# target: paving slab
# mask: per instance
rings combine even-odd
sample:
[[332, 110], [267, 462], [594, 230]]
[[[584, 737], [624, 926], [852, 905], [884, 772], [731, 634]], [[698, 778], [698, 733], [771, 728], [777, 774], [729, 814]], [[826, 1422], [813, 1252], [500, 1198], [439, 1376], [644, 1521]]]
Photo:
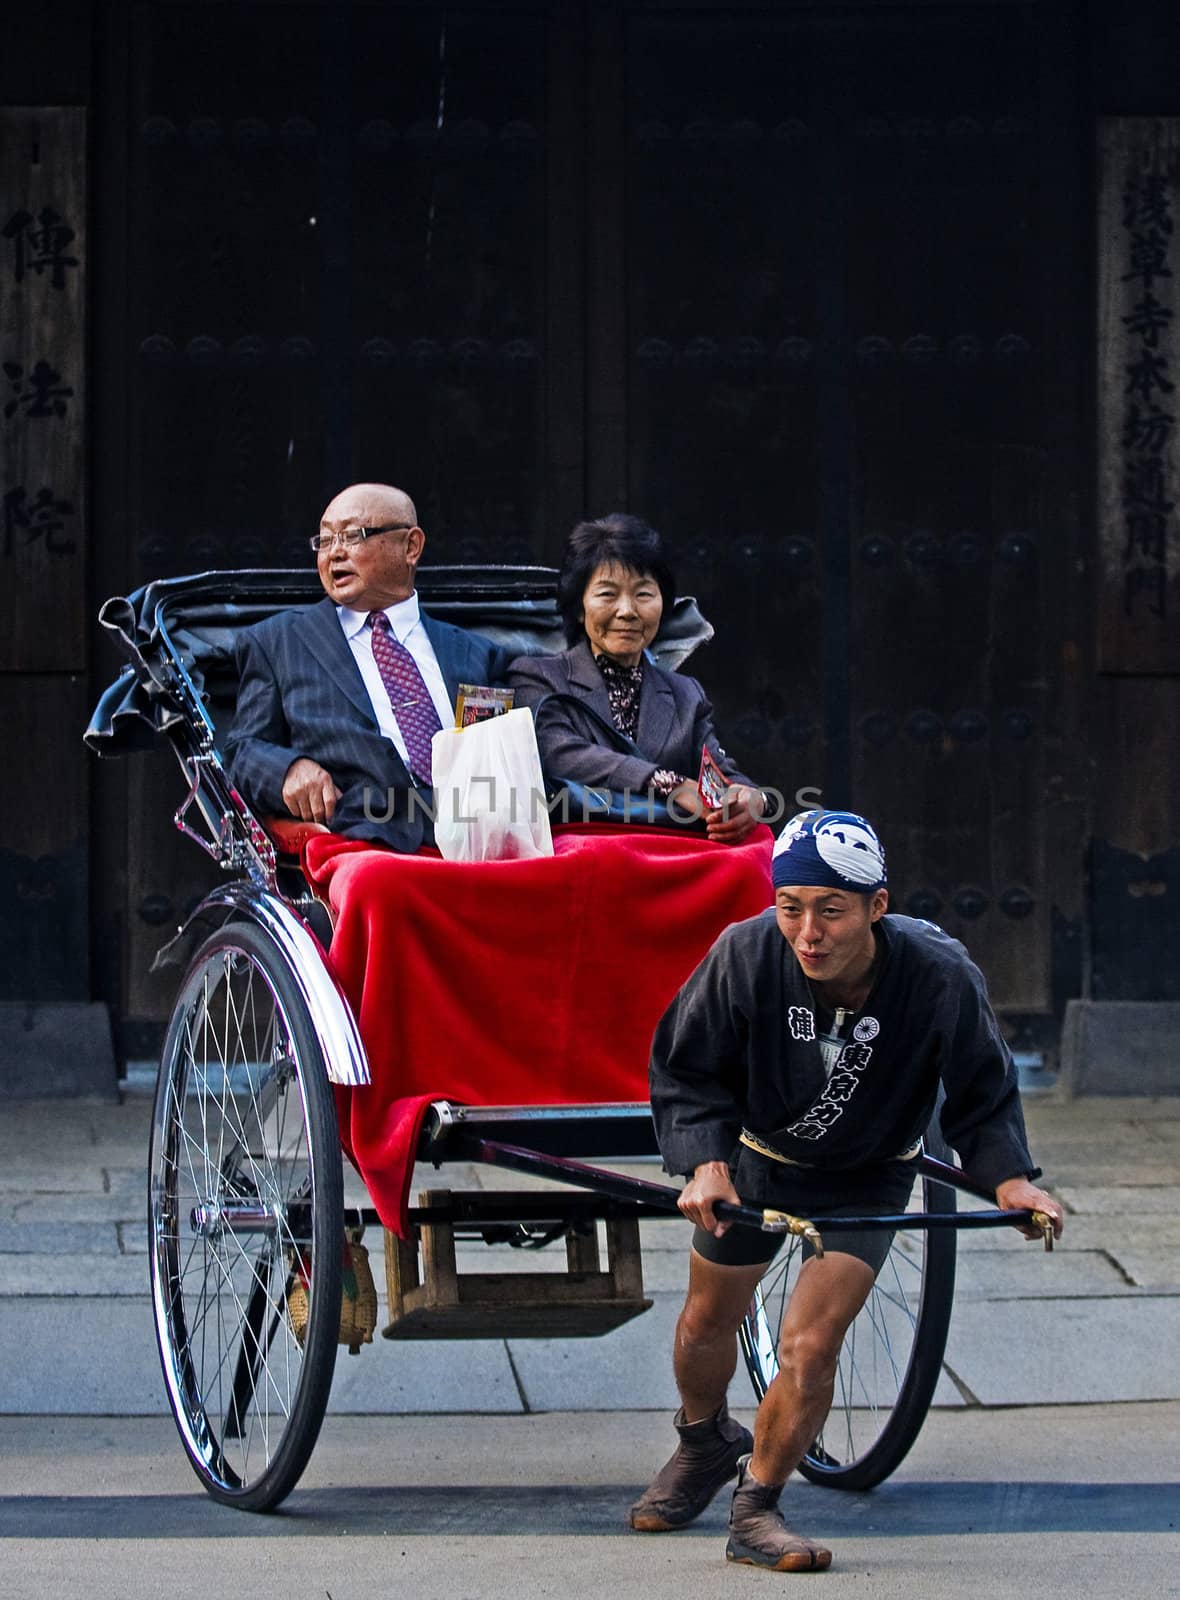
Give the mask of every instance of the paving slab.
[[51, 1226], [62, 1223], [108, 1222], [115, 1224], [127, 1221], [141, 1222], [147, 1217], [147, 1183], [140, 1185], [134, 1197], [127, 1193], [112, 1194], [102, 1186], [100, 1174], [100, 1185], [91, 1192], [28, 1192], [20, 1199], [10, 1195], [12, 1219], [23, 1224]]
[[[502, 1340], [428, 1341], [386, 1341], [378, 1331], [371, 1346], [364, 1347], [354, 1358], [344, 1348], [338, 1353], [328, 1411], [337, 1414], [501, 1413], [522, 1412], [525, 1407], [507, 1348]], [[382, 1305], [382, 1322], [387, 1322]]]
[[0, 1195], [17, 1198], [34, 1194], [61, 1195], [100, 1195], [106, 1192], [106, 1177], [92, 1150], [88, 1155], [71, 1160], [68, 1153], [62, 1153], [55, 1164], [30, 1154], [7, 1156], [0, 1163]]
[[[292, 1509], [297, 1512], [302, 1492], [365, 1487], [542, 1487], [559, 1481], [599, 1487], [639, 1485], [666, 1456], [674, 1437], [668, 1412], [582, 1412], [407, 1415], [398, 1419], [337, 1413], [327, 1419]], [[1180, 1401], [1155, 1404], [1119, 1403], [1071, 1408], [965, 1409], [932, 1412], [911, 1451], [889, 1481], [922, 1485], [987, 1481], [1069, 1485], [1180, 1483]], [[192, 1495], [197, 1483], [183, 1457], [170, 1416], [126, 1418], [7, 1417], [2, 1424], [5, 1449], [0, 1450], [0, 1495], [133, 1495], [149, 1485], [161, 1498]], [[198, 1494], [195, 1500], [231, 1533], [252, 1530], [258, 1536], [272, 1523], [221, 1510]], [[815, 1499], [867, 1510], [877, 1497], [818, 1492]], [[752, 1408], [735, 1403], [732, 1413], [749, 1427]], [[797, 1478], [791, 1488], [807, 1492]]]
[[1169, 1294], [1175, 1297], [1176, 1315], [1180, 1319], [1180, 1251], [1173, 1250], [1166, 1254], [1151, 1249], [1149, 1243], [1133, 1240], [1125, 1246], [1117, 1246], [1111, 1253], [1111, 1258], [1119, 1270], [1136, 1289]]
[[122, 1221], [117, 1224], [117, 1229], [121, 1250], [124, 1254], [141, 1258], [146, 1256], [150, 1248], [150, 1237], [146, 1221]]
[[681, 1294], [655, 1294], [651, 1310], [601, 1338], [570, 1340], [512, 1340], [510, 1344], [514, 1364], [529, 1410], [566, 1410], [663, 1409], [673, 1411], [679, 1403], [672, 1377], [671, 1358], [673, 1331], [682, 1303]]
[[[5, 1165], [16, 1156], [39, 1158], [50, 1168], [55, 1160], [93, 1150], [98, 1143], [92, 1120], [92, 1103], [68, 1097], [61, 1100], [22, 1101], [6, 1099], [0, 1119], [0, 1161]], [[141, 1125], [133, 1107], [130, 1111], [124, 1102], [110, 1106], [117, 1128], [138, 1129]]]
[[6, 1299], [0, 1324], [0, 1412], [94, 1415], [138, 1415], [160, 1413], [167, 1406], [148, 1301], [107, 1295], [90, 1299], [12, 1297]]
[[[1105, 1251], [1115, 1257], [1122, 1248], [1134, 1247], [1156, 1252], [1163, 1258], [1180, 1259], [1180, 1229], [1174, 1219], [1165, 1214], [1148, 1215], [1096, 1214], [1090, 1215], [1067, 1214], [1064, 1234], [1051, 1253], [1055, 1258], [1077, 1252]], [[1028, 1243], [1003, 1229], [960, 1231], [958, 1238], [959, 1258], [980, 1253], [995, 1253], [1039, 1259], [1044, 1253], [1039, 1243]]]
[[1162, 1144], [1151, 1145], [1137, 1144], [1133, 1161], [1124, 1150], [1112, 1150], [1108, 1143], [1101, 1151], [1074, 1147], [1050, 1155], [1033, 1143], [1034, 1158], [1043, 1169], [1042, 1186], [1055, 1195], [1064, 1187], [1087, 1187], [1100, 1184], [1116, 1188], [1131, 1188], [1176, 1183], [1179, 1170], [1175, 1152]]
[[1133, 1125], [1136, 1131], [1141, 1134], [1146, 1144], [1164, 1146], [1180, 1159], [1180, 1116], [1174, 1116], [1171, 1120], [1159, 1119], [1146, 1123], [1137, 1123]]
[[138, 1216], [144, 1213], [147, 1205], [149, 1186], [148, 1166], [146, 1159], [139, 1165], [123, 1166], [108, 1162], [104, 1168], [107, 1193], [114, 1199], [129, 1206], [129, 1215]]
[[89, 1108], [88, 1121], [93, 1137], [106, 1146], [121, 1142], [146, 1150], [148, 1136], [152, 1121], [154, 1094], [154, 1081], [149, 1092], [145, 1085], [144, 1092], [124, 1093], [120, 1105], [97, 1104]]
[[[686, 1593], [733, 1598], [780, 1593], [778, 1579], [723, 1562], [725, 1496], [692, 1527], [675, 1536], [642, 1537], [621, 1527], [622, 1511], [672, 1442], [667, 1416], [579, 1414], [327, 1419], [305, 1477], [279, 1516], [249, 1517], [216, 1505], [199, 1491], [169, 1421], [162, 1419], [17, 1419], [6, 1428], [0, 1459], [1, 1592], [16, 1599], [149, 1600], [194, 1589], [286, 1600], [294, 1593], [350, 1600], [391, 1593], [423, 1600], [577, 1600], [607, 1594], [625, 1600], [682, 1600]], [[1113, 1600], [1175, 1600], [1179, 1406], [1108, 1406], [932, 1413], [910, 1456], [890, 1481], [870, 1495], [835, 1494], [792, 1480], [787, 1504], [800, 1526], [832, 1543], [836, 1562], [820, 1586], [828, 1600]]]
[[[556, 1535], [540, 1506], [534, 1526], [502, 1528], [495, 1504], [472, 1506], [458, 1528], [427, 1501], [424, 1516], [414, 1517], [415, 1495], [406, 1522], [360, 1523], [357, 1504], [325, 1509], [313, 1526], [301, 1526], [297, 1542], [278, 1526], [257, 1543], [192, 1531], [188, 1519], [169, 1519], [177, 1528], [171, 1536], [118, 1538], [109, 1527], [74, 1543], [53, 1544], [53, 1591], [58, 1600], [148, 1600], [177, 1592], [177, 1569], [201, 1573], [204, 1585], [261, 1600], [289, 1600], [293, 1592], [337, 1600], [359, 1600], [390, 1591], [419, 1600], [583, 1600], [606, 1593], [624, 1600], [682, 1600], [683, 1594], [748, 1594], [750, 1583], [768, 1583], [764, 1574], [727, 1566], [721, 1554], [725, 1534], [714, 1525], [678, 1534], [675, 1555], [659, 1540], [638, 1555], [634, 1535], [607, 1522], [616, 1498], [600, 1509], [595, 1528], [563, 1526]], [[1074, 1530], [1050, 1541], [1041, 1532], [996, 1537], [961, 1528], [952, 1537], [864, 1535], [846, 1531], [839, 1541], [838, 1568], [823, 1576], [826, 1600], [873, 1594], [874, 1600], [940, 1600], [951, 1592], [960, 1600], [1027, 1600], [1030, 1593], [1052, 1600], [1163, 1600], [1177, 1591], [1159, 1586], [1168, 1571], [1162, 1536], [1153, 1536], [1145, 1551], [1143, 1533], [1104, 1532], [1100, 1538]], [[6, 1577], [14, 1600], [43, 1595], [47, 1554], [45, 1534], [15, 1539], [8, 1546]], [[120, 1526], [126, 1511], [118, 1502], [102, 1507]], [[1057, 1586], [1066, 1567], [1075, 1574], [1067, 1588]], [[97, 1507], [88, 1507], [87, 1528], [95, 1527]]]
[[0, 1255], [0, 1296], [51, 1296], [56, 1300], [72, 1297], [94, 1298], [104, 1296], [143, 1298], [148, 1284], [148, 1272], [145, 1258], [116, 1254], [78, 1254], [56, 1251], [50, 1256], [40, 1256], [28, 1253]]
[[1155, 1185], [1111, 1186], [1096, 1184], [1079, 1187], [1064, 1184], [1058, 1192], [1071, 1213], [1080, 1216], [1148, 1217], [1153, 1216], [1173, 1218], [1180, 1224], [1180, 1184], [1173, 1182]]
[[1026, 1121], [1031, 1128], [1036, 1129], [1047, 1126], [1051, 1130], [1088, 1125], [1109, 1128], [1113, 1122], [1151, 1122], [1180, 1121], [1180, 1096], [1141, 1095], [1070, 1097], [1060, 1093], [1052, 1096], [1027, 1098], [1024, 1105]]
[[1134, 1289], [1116, 1263], [1101, 1251], [1045, 1252], [1038, 1247], [1032, 1256], [1021, 1251], [991, 1251], [960, 1254], [956, 1265], [955, 1299], [1059, 1298], [1096, 1294], [1134, 1293]]
[[972, 1396], [985, 1406], [1089, 1403], [1100, 1400], [1164, 1400], [1180, 1398], [1180, 1319], [1173, 1297], [1133, 1296], [1071, 1300], [970, 1301], [955, 1307], [945, 1361]]
[[121, 1249], [117, 1222], [83, 1222], [63, 1223], [57, 1220], [50, 1226], [13, 1217], [1, 1217], [0, 1222], [0, 1274], [3, 1270], [3, 1257], [8, 1254], [30, 1254], [56, 1256], [62, 1253], [104, 1255], [118, 1255]]
[[[141, 1294], [117, 1299], [113, 1290], [98, 1298], [8, 1297], [0, 1327], [0, 1413], [59, 1415], [155, 1415], [168, 1413], [149, 1301], [142, 1297], [143, 1264], [133, 1261]], [[508, 1352], [502, 1341], [383, 1341], [379, 1335], [354, 1358], [342, 1349], [338, 1357], [329, 1411], [383, 1414], [446, 1412], [504, 1412], [524, 1409]]]
[[682, 1300], [687, 1288], [690, 1251], [687, 1246], [687, 1238], [683, 1238], [679, 1250], [651, 1248], [644, 1237], [641, 1242], [644, 1293], [649, 1296], [659, 1292], [677, 1295]]

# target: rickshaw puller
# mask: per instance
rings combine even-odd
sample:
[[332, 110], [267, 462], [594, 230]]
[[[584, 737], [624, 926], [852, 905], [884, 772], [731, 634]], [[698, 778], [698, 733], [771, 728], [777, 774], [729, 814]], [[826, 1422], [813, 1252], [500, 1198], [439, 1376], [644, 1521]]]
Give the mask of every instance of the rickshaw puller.
[[893, 1238], [884, 1228], [833, 1234], [821, 1262], [804, 1246], [804, 1261], [783, 1319], [779, 1371], [758, 1408], [753, 1435], [728, 1415], [725, 1396], [736, 1365], [736, 1336], [760, 1278], [783, 1238], [718, 1222], [712, 1207], [720, 1200], [811, 1215], [888, 1215], [905, 1210], [923, 1135], [943, 1085], [942, 1130], [970, 1173], [994, 1189], [999, 1208], [1045, 1211], [1060, 1236], [1063, 1210], [1031, 1180], [1040, 1176], [1028, 1151], [1014, 1065], [989, 1002], [984, 978], [962, 945], [929, 922], [889, 914], [884, 854], [872, 825], [852, 812], [812, 811], [793, 818], [776, 843], [772, 864], [774, 907], [725, 931], [674, 999], [654, 1034], [650, 1073], [652, 1109], [664, 1165], [687, 1178], [679, 1209], [695, 1223], [687, 1298], [675, 1331], [674, 1368], [680, 1399], [678, 1448], [628, 1514], [637, 1531], [667, 1531], [691, 1522], [736, 1473], [726, 1554], [730, 1560], [786, 1571], [826, 1569], [832, 1552], [787, 1529], [777, 1504], [784, 1483], [823, 1428], [845, 1334], [867, 1299]]

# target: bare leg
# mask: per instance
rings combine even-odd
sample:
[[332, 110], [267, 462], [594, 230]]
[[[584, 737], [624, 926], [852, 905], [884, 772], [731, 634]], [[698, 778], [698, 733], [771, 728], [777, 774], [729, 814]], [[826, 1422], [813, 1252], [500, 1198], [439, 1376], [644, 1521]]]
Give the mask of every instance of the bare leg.
[[754, 1451], [748, 1462], [741, 1463], [730, 1516], [729, 1559], [784, 1571], [825, 1570], [831, 1563], [831, 1551], [787, 1529], [777, 1505], [782, 1485], [818, 1434], [830, 1409], [840, 1349], [847, 1329], [863, 1305], [874, 1280], [872, 1270], [858, 1258], [832, 1251], [821, 1262], [813, 1258], [803, 1266], [786, 1312], [780, 1339], [780, 1371], [766, 1392], [756, 1418]]
[[687, 1421], [691, 1423], [714, 1414], [724, 1402], [736, 1367], [738, 1330], [748, 1310], [755, 1289], [766, 1267], [762, 1264], [746, 1267], [724, 1266], [708, 1261], [694, 1250], [690, 1254], [689, 1292], [677, 1323], [674, 1345], [674, 1374]]
[[803, 1267], [787, 1308], [780, 1337], [780, 1371], [767, 1390], [755, 1422], [755, 1448], [751, 1465], [754, 1476], [764, 1484], [783, 1484], [819, 1432], [831, 1406], [839, 1353], [845, 1334], [864, 1303], [875, 1279], [871, 1268], [858, 1258], [833, 1251], [821, 1261], [812, 1258]]
[[737, 1474], [739, 1461], [749, 1453], [754, 1441], [749, 1431], [727, 1414], [726, 1392], [736, 1364], [736, 1335], [764, 1266], [728, 1267], [711, 1263], [692, 1252], [689, 1291], [677, 1326], [674, 1356], [675, 1373], [683, 1404], [673, 1421], [680, 1439], [676, 1451], [627, 1514], [631, 1526], [641, 1532], [660, 1532], [684, 1526], [703, 1511], [723, 1485]]

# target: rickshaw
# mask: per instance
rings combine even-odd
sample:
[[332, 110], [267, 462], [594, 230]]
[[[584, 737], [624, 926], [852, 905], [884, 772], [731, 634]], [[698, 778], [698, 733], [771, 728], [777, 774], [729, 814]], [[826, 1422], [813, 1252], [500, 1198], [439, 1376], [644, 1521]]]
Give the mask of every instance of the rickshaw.
[[[346, 1206], [334, 1089], [369, 1081], [365, 1042], [327, 954], [333, 929], [280, 825], [253, 814], [231, 785], [220, 752], [235, 702], [235, 633], [277, 610], [323, 598], [314, 571], [214, 572], [160, 581], [104, 605], [100, 620], [128, 659], [95, 710], [85, 741], [100, 756], [170, 745], [186, 785], [174, 824], [218, 863], [224, 878], [187, 918], [164, 953], [184, 966], [159, 1063], [149, 1155], [148, 1225], [152, 1308], [167, 1396], [189, 1462], [213, 1499], [246, 1511], [271, 1511], [292, 1491], [309, 1460], [326, 1411], [340, 1341], [357, 1346], [372, 1330], [357, 1330], [362, 1230], [381, 1226], [373, 1206]], [[392, 1321], [385, 1337], [599, 1337], [645, 1309], [638, 1220], [677, 1217], [675, 1188], [591, 1164], [658, 1155], [648, 1103], [477, 1105], [442, 1098], [431, 1104], [416, 1146], [422, 1163], [482, 1163], [554, 1182], [520, 1191], [430, 1192], [408, 1211], [410, 1239], [384, 1238]], [[932, 1125], [909, 1212], [892, 1218], [798, 1218], [743, 1206], [726, 1208], [731, 1221], [789, 1235], [751, 1302], [739, 1339], [756, 1398], [776, 1375], [778, 1328], [809, 1238], [816, 1251], [841, 1229], [874, 1225], [892, 1230], [892, 1248], [867, 1303], [845, 1340], [831, 1415], [799, 1466], [811, 1482], [855, 1491], [874, 1487], [899, 1465], [919, 1432], [940, 1375], [954, 1288], [957, 1229], [1027, 1222], [1030, 1213], [958, 1209], [956, 1190], [990, 1202], [994, 1197], [952, 1164]], [[543, 567], [424, 568], [418, 589], [431, 612], [521, 652], [561, 649], [554, 571]], [[467, 1299], [455, 1263], [455, 1241], [566, 1249], [565, 1273], [484, 1275]], [[680, 600], [656, 643], [660, 664], [675, 669], [712, 631], [691, 600]], [[601, 1264], [598, 1226], [603, 1225], [609, 1258]]]

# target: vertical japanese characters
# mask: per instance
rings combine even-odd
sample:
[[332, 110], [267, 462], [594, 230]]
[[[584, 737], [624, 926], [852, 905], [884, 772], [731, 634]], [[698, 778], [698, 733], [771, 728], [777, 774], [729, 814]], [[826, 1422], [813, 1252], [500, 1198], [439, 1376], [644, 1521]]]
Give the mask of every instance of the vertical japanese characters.
[[1128, 171], [1122, 199], [1125, 263], [1122, 282], [1130, 288], [1134, 302], [1121, 319], [1131, 337], [1124, 363], [1121, 508], [1124, 528], [1124, 611], [1133, 617], [1141, 605], [1162, 621], [1167, 617], [1169, 523], [1176, 504], [1171, 497], [1167, 455], [1175, 427], [1170, 331], [1174, 313], [1169, 303], [1172, 275], [1170, 256], [1174, 225], [1171, 183], [1164, 172], [1150, 168]]
[[23, 635], [21, 668], [63, 669], [78, 665], [61, 633], [76, 634], [62, 613], [57, 629], [26, 613], [42, 593], [55, 596], [55, 604], [69, 614], [75, 596], [82, 601], [84, 444], [83, 427], [85, 176], [85, 113], [75, 108], [3, 108], [4, 157], [0, 165], [0, 302], [4, 311], [0, 341], [0, 431], [3, 437], [0, 549], [4, 589], [21, 604], [13, 623]]
[[1107, 672], [1166, 673], [1180, 671], [1180, 633], [1175, 624], [1180, 602], [1180, 527], [1177, 523], [1177, 485], [1180, 480], [1180, 438], [1177, 428], [1180, 357], [1176, 341], [1176, 227], [1180, 201], [1180, 118], [1109, 118], [1100, 123], [1098, 153], [1098, 391], [1097, 400], [1100, 668]]

